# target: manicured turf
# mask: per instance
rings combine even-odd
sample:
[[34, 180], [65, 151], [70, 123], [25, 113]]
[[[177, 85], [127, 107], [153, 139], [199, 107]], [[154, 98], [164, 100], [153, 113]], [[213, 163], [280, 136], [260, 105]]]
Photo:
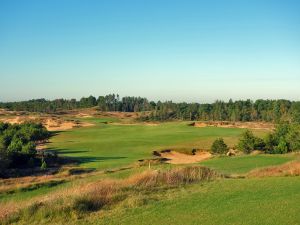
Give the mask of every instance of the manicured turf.
[[160, 150], [171, 147], [187, 147], [194, 148], [209, 149], [212, 141], [219, 137], [224, 137], [226, 142], [230, 145], [235, 144], [239, 136], [244, 130], [242, 129], [217, 128], [215, 127], [197, 128], [187, 125], [187, 123], [164, 123], [158, 126], [136, 125], [114, 125], [101, 123], [94, 119], [93, 122], [96, 122], [96, 126], [83, 128], [62, 132], [51, 139], [50, 147], [57, 150], [60, 154], [78, 159], [83, 167], [90, 167], [103, 169], [124, 166], [135, 162], [140, 159], [151, 158], [153, 150]]
[[137, 224], [170, 224], [174, 225], [178, 224], [191, 224], [214, 225], [219, 224], [250, 225], [295, 225], [300, 224], [300, 179], [297, 177], [283, 177], [279, 178], [251, 179], [230, 179], [218, 181], [202, 185], [196, 185], [186, 188], [182, 188], [170, 199], [164, 200], [164, 197], [156, 201], [143, 206], [125, 210], [113, 212], [103, 218], [96, 217], [91, 217], [84, 223], [95, 224], [128, 224], [132, 225]]

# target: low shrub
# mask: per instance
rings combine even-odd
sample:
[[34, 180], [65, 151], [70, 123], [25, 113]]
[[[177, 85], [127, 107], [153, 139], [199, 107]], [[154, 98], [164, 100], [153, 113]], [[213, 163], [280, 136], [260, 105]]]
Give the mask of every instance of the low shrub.
[[214, 153], [220, 154], [224, 154], [228, 151], [228, 147], [224, 141], [223, 138], [220, 138], [216, 139], [213, 143], [211, 147], [211, 152]]

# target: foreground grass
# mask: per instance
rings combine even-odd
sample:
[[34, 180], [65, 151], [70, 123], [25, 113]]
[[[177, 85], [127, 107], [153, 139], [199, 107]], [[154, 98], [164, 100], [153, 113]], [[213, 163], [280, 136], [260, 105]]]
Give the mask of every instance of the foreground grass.
[[160, 201], [156, 201], [143, 206], [123, 210], [119, 210], [101, 217], [98, 213], [78, 223], [93, 224], [185, 224], [194, 224], [211, 225], [220, 224], [224, 225], [229, 224], [241, 225], [247, 224], [256, 225], [276, 225], [291, 224], [295, 225], [300, 224], [300, 203], [300, 181], [299, 177], [272, 177], [274, 178], [256, 179], [229, 179], [208, 183], [202, 186], [196, 185], [186, 188], [179, 189], [176, 193], [172, 193], [172, 198], [165, 201], [163, 195]]
[[13, 223], [22, 224], [31, 223], [29, 224], [58, 223], [66, 223], [72, 220], [76, 221], [82, 217], [89, 216], [90, 212], [110, 209], [113, 207], [133, 205], [131, 201], [133, 197], [139, 195], [143, 199], [135, 199], [140, 203], [145, 202], [142, 200], [147, 200], [149, 196], [157, 193], [161, 194], [170, 189], [193, 183], [206, 182], [217, 178], [221, 176], [214, 171], [204, 167], [187, 167], [175, 168], [168, 170], [149, 170], [130, 177], [126, 179], [118, 180], [111, 180], [105, 179], [69, 189], [56, 194], [47, 199], [37, 201], [23, 207], [11, 217], [7, 220], [3, 220], [5, 224], [9, 224]]
[[[128, 224], [132, 225], [137, 224], [194, 224], [211, 225], [220, 224], [224, 225], [229, 224], [233, 224], [240, 225], [245, 224], [258, 225], [262, 224], [267, 225], [300, 224], [299, 204], [300, 196], [300, 181], [299, 177], [272, 177], [261, 179], [257, 178], [245, 179], [224, 179], [201, 183], [165, 188], [132, 188], [126, 190], [125, 195], [117, 195], [114, 201], [123, 203], [115, 205], [111, 208], [105, 207], [95, 211], [86, 211], [85, 205], [90, 203], [82, 199], [76, 199], [76, 206], [80, 208], [74, 208], [74, 203], [68, 206], [71, 202], [60, 200], [57, 205], [43, 206], [36, 205], [24, 211], [17, 220], [9, 222], [13, 224]], [[97, 192], [94, 194], [96, 199]]]

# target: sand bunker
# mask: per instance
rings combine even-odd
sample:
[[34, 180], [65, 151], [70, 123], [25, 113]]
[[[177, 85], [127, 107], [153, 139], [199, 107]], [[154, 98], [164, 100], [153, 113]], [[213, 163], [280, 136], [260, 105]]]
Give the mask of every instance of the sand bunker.
[[180, 153], [175, 151], [171, 151], [169, 152], [164, 152], [160, 153], [161, 157], [164, 158], [169, 159], [165, 162], [173, 164], [187, 164], [200, 162], [204, 160], [208, 159], [212, 157], [212, 154], [208, 152], [205, 151], [201, 152], [196, 152], [195, 155], [191, 155]]

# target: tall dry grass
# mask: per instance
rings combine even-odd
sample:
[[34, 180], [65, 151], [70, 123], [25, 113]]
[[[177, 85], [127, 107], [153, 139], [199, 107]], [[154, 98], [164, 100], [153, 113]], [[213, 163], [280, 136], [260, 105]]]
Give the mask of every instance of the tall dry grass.
[[165, 185], [170, 186], [175, 186], [187, 184], [197, 182], [204, 181], [208, 181], [216, 178], [219, 174], [212, 170], [208, 168], [204, 167], [195, 166], [193, 167], [176, 168], [171, 170], [165, 171], [147, 171], [143, 173], [133, 176], [124, 181], [130, 186], [147, 188], [152, 187]]
[[[175, 187], [188, 184], [212, 180], [220, 176], [220, 175], [208, 168], [197, 166], [191, 167], [177, 168], [165, 171], [153, 170], [149, 170], [122, 180], [117, 180], [107, 179], [66, 189], [58, 192], [52, 195], [31, 203], [29, 207], [27, 203], [17, 214], [20, 216], [14, 216], [7, 219], [8, 223], [20, 220], [26, 220], [30, 221], [34, 217], [35, 213], [39, 213], [39, 218], [49, 217], [49, 213], [52, 215], [63, 215], [63, 212], [70, 214], [72, 210], [72, 214], [81, 215], [87, 212], [96, 211], [103, 208], [109, 208], [123, 201], [138, 191], [139, 193], [143, 193], [143, 190], [154, 192], [161, 188]], [[8, 216], [10, 213], [0, 212], [4, 216]], [[13, 209], [12, 212], [16, 212]]]
[[293, 162], [289, 162], [282, 165], [277, 166], [273, 166], [260, 169], [256, 169], [248, 173], [248, 177], [261, 177], [280, 176], [300, 176], [300, 161], [291, 161]]

